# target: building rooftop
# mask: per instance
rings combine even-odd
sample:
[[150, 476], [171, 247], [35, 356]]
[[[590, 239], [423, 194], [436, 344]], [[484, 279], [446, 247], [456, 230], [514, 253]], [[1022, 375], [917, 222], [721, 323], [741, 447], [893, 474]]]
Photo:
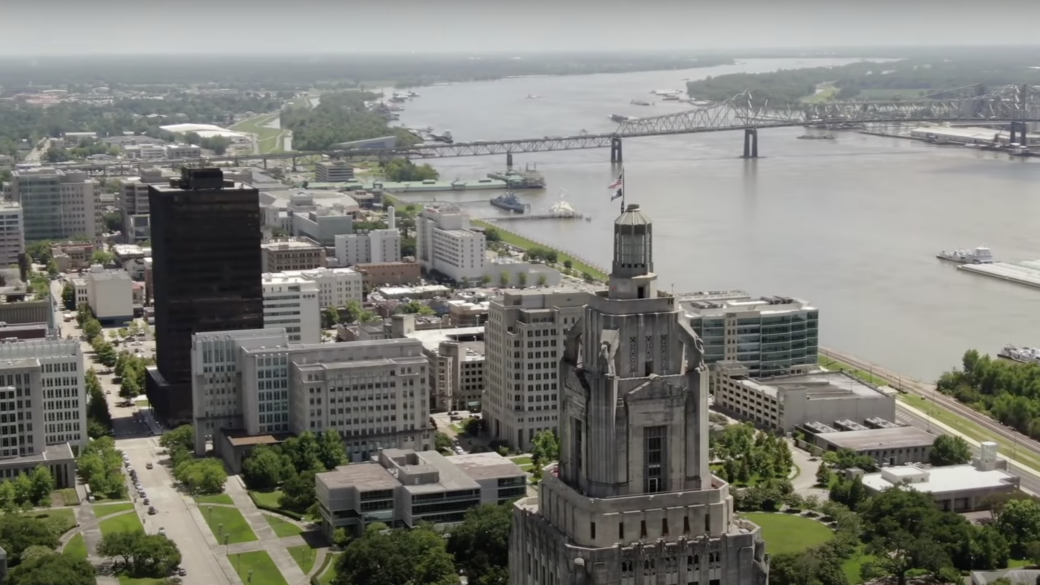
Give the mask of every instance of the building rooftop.
[[316, 474], [316, 480], [330, 489], [338, 488], [353, 487], [362, 492], [392, 489], [400, 485], [396, 478], [388, 471], [379, 464], [374, 462], [365, 462], [337, 467], [334, 471]]
[[132, 282], [130, 275], [124, 270], [118, 269], [105, 269], [98, 265], [92, 265], [89, 270], [83, 276], [84, 279], [88, 279], [96, 281], [123, 281]]
[[316, 242], [307, 238], [290, 238], [276, 240], [263, 243], [260, 247], [270, 250], [286, 250], [320, 249], [324, 248]]
[[[380, 457], [392, 460], [403, 472], [415, 474], [437, 473], [438, 481], [433, 483], [405, 484], [404, 489], [412, 494], [418, 494], [442, 491], [480, 490], [479, 484], [451, 462], [446, 457], [435, 451], [428, 451], [416, 452], [408, 450], [394, 449], [383, 450]], [[394, 473], [393, 468], [389, 472]]]
[[[432, 353], [437, 354], [441, 342], [452, 341], [457, 341], [467, 346], [479, 344], [479, 356], [483, 359], [484, 351], [484, 338], [485, 328], [482, 326], [472, 327], [433, 329], [419, 330], [409, 333], [407, 337], [421, 342], [424, 349]], [[478, 349], [473, 346], [474, 352]]]
[[484, 453], [473, 453], [446, 457], [449, 461], [458, 467], [472, 479], [478, 480], [515, 476], [525, 476], [526, 474], [521, 468], [512, 461], [494, 452], [486, 452]]
[[28, 463], [43, 463], [57, 461], [70, 461], [75, 459], [71, 446], [67, 443], [48, 446], [40, 453], [12, 458], [0, 459], [0, 468], [12, 464], [23, 466]]
[[679, 296], [680, 305], [689, 317], [722, 317], [729, 313], [752, 312], [763, 315], [783, 313], [794, 311], [803, 311], [816, 310], [807, 301], [795, 298], [779, 296], [768, 296], [757, 298], [752, 298], [742, 291], [721, 291], [713, 293], [696, 293]]
[[773, 397], [782, 396], [786, 393], [792, 391], [806, 391], [806, 395], [809, 400], [840, 400], [851, 396], [866, 397], [884, 396], [884, 393], [873, 387], [842, 371], [818, 371], [809, 373], [775, 377], [757, 381], [745, 378], [739, 380], [740, 384]]
[[882, 472], [863, 475], [863, 484], [875, 491], [882, 491], [906, 480], [923, 477], [924, 481], [915, 481], [908, 484], [909, 489], [934, 494], [1000, 487], [1010, 485], [1017, 485], [1018, 478], [1004, 471], [996, 469], [987, 471], [981, 471], [971, 464], [925, 468], [909, 465], [884, 468]]
[[818, 434], [817, 437], [839, 448], [847, 448], [856, 451], [879, 449], [898, 449], [932, 444], [937, 436], [912, 426], [892, 428], [884, 428], [843, 432], [831, 432]]

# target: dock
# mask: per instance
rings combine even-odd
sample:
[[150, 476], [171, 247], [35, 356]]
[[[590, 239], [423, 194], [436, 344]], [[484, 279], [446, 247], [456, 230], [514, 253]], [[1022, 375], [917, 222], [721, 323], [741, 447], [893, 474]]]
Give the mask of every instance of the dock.
[[543, 214], [523, 215], [518, 214], [514, 215], [482, 218], [488, 221], [505, 221], [528, 220], [575, 220], [584, 218], [583, 214]]
[[959, 270], [987, 276], [1035, 288], [1040, 288], [1040, 260], [1018, 264], [1013, 264], [1001, 262], [990, 264], [969, 264], [958, 266]]

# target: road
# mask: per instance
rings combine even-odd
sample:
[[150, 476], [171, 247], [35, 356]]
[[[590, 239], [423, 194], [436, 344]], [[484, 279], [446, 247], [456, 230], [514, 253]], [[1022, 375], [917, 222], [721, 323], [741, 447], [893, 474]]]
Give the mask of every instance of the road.
[[36, 146], [36, 147], [25, 156], [23, 162], [29, 164], [37, 164], [41, 162], [42, 157], [50, 147], [50, 138], [43, 138]]
[[820, 348], [820, 355], [837, 360], [888, 381], [890, 386], [902, 391], [919, 395], [970, 421], [975, 423], [1008, 442], [1016, 444], [1016, 448], [1040, 456], [1040, 443], [978, 412], [950, 397], [937, 392], [934, 384], [924, 383], [901, 375], [885, 368], [829, 348]]

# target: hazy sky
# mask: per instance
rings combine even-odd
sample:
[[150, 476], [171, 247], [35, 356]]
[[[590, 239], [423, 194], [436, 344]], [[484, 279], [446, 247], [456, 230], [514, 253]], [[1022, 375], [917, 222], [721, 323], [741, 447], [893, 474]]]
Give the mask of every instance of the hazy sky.
[[884, 45], [1025, 44], [1035, 42], [1030, 28], [1040, 20], [1040, 0], [715, 0], [317, 0], [0, 0], [3, 26], [0, 30], [0, 55], [167, 54], [226, 54], [404, 52], [504, 52], [630, 49], [692, 51], [718, 49]]

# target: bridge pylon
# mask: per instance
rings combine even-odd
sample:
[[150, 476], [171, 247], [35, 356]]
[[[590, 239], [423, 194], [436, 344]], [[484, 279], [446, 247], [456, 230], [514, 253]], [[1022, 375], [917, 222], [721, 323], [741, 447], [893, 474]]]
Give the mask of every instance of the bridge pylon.
[[1027, 125], [1024, 121], [1011, 121], [1009, 128], [1009, 143], [1017, 143], [1024, 147], [1028, 146]]
[[511, 170], [513, 166], [513, 157], [512, 153], [506, 153], [506, 164], [507, 170]]
[[610, 151], [611, 163], [623, 163], [622, 137], [618, 136], [612, 136], [610, 143]]
[[745, 128], [744, 133], [743, 158], [747, 159], [752, 158], [758, 158], [758, 130], [754, 128]]

